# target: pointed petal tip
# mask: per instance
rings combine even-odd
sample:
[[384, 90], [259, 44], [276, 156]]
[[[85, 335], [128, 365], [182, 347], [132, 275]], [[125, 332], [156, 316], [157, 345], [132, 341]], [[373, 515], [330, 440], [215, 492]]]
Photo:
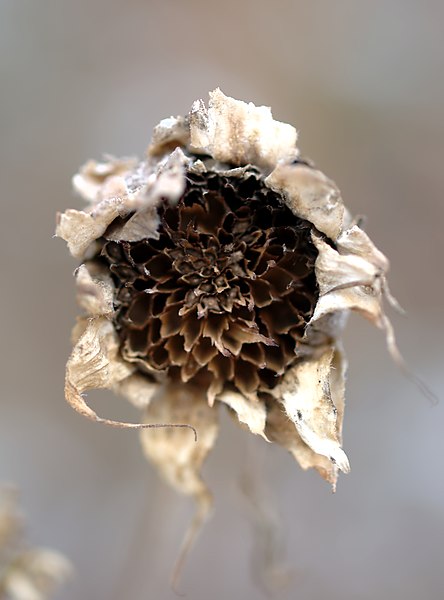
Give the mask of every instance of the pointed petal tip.
[[338, 447], [330, 458], [333, 464], [337, 465], [338, 468], [343, 472], [347, 474], [350, 472], [350, 465], [348, 457], [342, 449]]

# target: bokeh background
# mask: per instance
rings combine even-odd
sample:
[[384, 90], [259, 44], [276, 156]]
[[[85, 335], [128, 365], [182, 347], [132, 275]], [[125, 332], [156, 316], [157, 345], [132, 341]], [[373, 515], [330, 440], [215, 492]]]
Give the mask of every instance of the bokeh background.
[[[276, 598], [310, 600], [441, 599], [444, 587], [443, 283], [444, 5], [441, 1], [389, 0], [275, 0], [226, 0], [222, 3], [198, 0], [0, 0], [1, 123], [1, 342], [0, 481], [13, 481], [20, 487], [32, 542], [60, 549], [75, 563], [76, 576], [56, 597], [67, 600], [174, 599], [167, 580], [194, 506], [167, 488], [143, 459], [136, 434], [95, 425], [72, 412], [63, 400], [64, 363], [70, 351], [69, 333], [77, 312], [72, 274], [76, 265], [61, 240], [52, 239], [56, 211], [82, 204], [71, 192], [70, 178], [82, 162], [107, 152], [117, 155], [143, 154], [153, 126], [163, 117], [187, 112], [193, 100], [219, 85], [227, 95], [272, 106], [275, 118], [295, 124], [300, 133], [299, 145], [339, 186], [352, 213], [367, 215], [367, 231], [391, 260], [391, 288], [409, 313], [406, 318], [393, 315], [400, 346], [409, 364], [442, 399], [435, 407], [401, 373], [388, 357], [382, 334], [357, 317], [352, 317], [344, 340], [350, 361], [344, 443], [352, 464], [351, 475], [341, 476], [335, 496], [315, 472], [303, 473], [286, 453], [242, 432], [226, 417], [217, 446], [205, 467], [205, 476], [216, 497], [216, 508], [186, 566], [181, 587], [190, 599], [264, 598], [267, 585], [260, 573], [274, 559], [288, 585]], [[104, 393], [91, 395], [96, 410], [115, 418], [137, 419], [137, 414], [121, 400]], [[253, 487], [255, 502], [244, 492], [246, 480]]]

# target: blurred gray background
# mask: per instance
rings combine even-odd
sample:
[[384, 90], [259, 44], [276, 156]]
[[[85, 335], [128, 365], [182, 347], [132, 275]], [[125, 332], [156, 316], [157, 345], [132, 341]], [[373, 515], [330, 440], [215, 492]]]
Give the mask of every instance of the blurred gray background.
[[[70, 350], [69, 334], [77, 312], [72, 274], [76, 265], [61, 240], [52, 239], [56, 211], [82, 204], [71, 192], [70, 178], [82, 163], [105, 153], [142, 156], [154, 125], [163, 117], [187, 112], [193, 100], [219, 85], [227, 95], [271, 106], [276, 119], [293, 123], [300, 131], [299, 146], [338, 184], [352, 213], [367, 215], [367, 231], [391, 260], [391, 289], [409, 313], [407, 319], [393, 315], [399, 343], [408, 362], [442, 400], [434, 408], [399, 371], [387, 355], [382, 334], [356, 316], [351, 318], [345, 339], [350, 363], [344, 443], [352, 464], [352, 474], [340, 478], [336, 496], [315, 472], [303, 473], [285, 452], [243, 432], [228, 419], [204, 471], [216, 498], [216, 510], [188, 561], [181, 586], [189, 599], [265, 598], [257, 572], [261, 568], [263, 536], [255, 525], [255, 511], [241, 491], [246, 472], [251, 475], [264, 513], [258, 522], [280, 520], [282, 552], [275, 555], [279, 566], [288, 565], [291, 582], [276, 598], [308, 600], [440, 599], [444, 588], [443, 281], [444, 5], [441, 1], [387, 0], [300, 0], [204, 2], [200, 0], [0, 0], [1, 122], [1, 350], [0, 481], [13, 481], [20, 487], [32, 542], [62, 550], [75, 564], [76, 576], [56, 597], [67, 600], [174, 599], [167, 580], [194, 506], [167, 488], [143, 459], [136, 434], [95, 425], [74, 414], [63, 400], [64, 365]], [[129, 420], [138, 414], [110, 393], [91, 395], [100, 413]]]

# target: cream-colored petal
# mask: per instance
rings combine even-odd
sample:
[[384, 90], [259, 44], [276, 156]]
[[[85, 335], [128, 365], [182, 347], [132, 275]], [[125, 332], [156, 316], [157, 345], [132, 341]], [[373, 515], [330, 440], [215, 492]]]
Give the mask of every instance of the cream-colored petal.
[[301, 164], [278, 164], [271, 174], [265, 180], [265, 184], [274, 191], [282, 195], [286, 203], [294, 214], [311, 222], [318, 230], [326, 235], [332, 240], [336, 240], [342, 229], [344, 218], [344, 207], [340, 193], [334, 182], [328, 178], [320, 171]]
[[202, 389], [189, 385], [168, 383], [161, 387], [145, 412], [145, 422], [149, 424], [164, 423], [188, 423], [197, 430], [197, 444], [191, 433], [182, 428], [160, 429], [147, 430], [141, 433], [142, 444], [148, 460], [154, 464], [167, 482], [180, 492], [194, 497], [197, 504], [197, 510], [185, 536], [173, 576], [173, 585], [176, 587], [184, 561], [200, 530], [208, 516], [212, 506], [212, 496], [201, 476], [201, 468], [210, 451], [214, 446], [218, 431], [218, 417], [217, 410], [208, 406], [205, 393]]
[[356, 225], [354, 225], [343, 231], [337, 240], [336, 244], [340, 254], [351, 254], [361, 257], [371, 264], [381, 272], [387, 272], [389, 265], [388, 260], [381, 251], [378, 250], [365, 232]]
[[82, 258], [92, 242], [102, 236], [112, 221], [124, 212], [121, 199], [113, 199], [100, 202], [96, 207], [96, 211], [92, 212], [79, 211], [74, 209], [69, 209], [62, 213], [57, 215], [56, 236], [60, 237], [67, 242], [69, 250], [74, 257]]
[[266, 434], [271, 441], [276, 443], [288, 450], [303, 469], [315, 468], [320, 474], [325, 479], [335, 488], [338, 474], [338, 468], [325, 456], [315, 453], [302, 439], [293, 423], [287, 416], [280, 403], [277, 402], [269, 408], [267, 416]]
[[77, 303], [91, 316], [109, 316], [113, 314], [114, 310], [113, 299], [114, 301], [114, 286], [108, 270], [98, 263], [94, 262], [90, 262], [80, 266], [76, 271]]
[[258, 107], [251, 103], [247, 103], [225, 96], [219, 88], [210, 93], [209, 105], [207, 110], [202, 100], [195, 102], [189, 115], [190, 133], [190, 150], [199, 154], [208, 154], [220, 162], [240, 165], [253, 164], [266, 169], [273, 169], [279, 160], [291, 160], [297, 156], [296, 142], [297, 136], [296, 130], [290, 125], [273, 120], [270, 108], [262, 106]]
[[108, 179], [118, 176], [122, 177], [133, 169], [137, 163], [137, 159], [133, 158], [127, 158], [117, 159], [109, 156], [109, 160], [105, 162], [99, 162], [91, 160], [81, 167], [80, 172], [73, 177], [73, 186], [76, 192], [80, 194], [84, 199], [92, 203], [96, 202], [102, 198], [102, 190]]
[[377, 327], [383, 329], [384, 325], [383, 321], [384, 315], [382, 311], [381, 303], [382, 299], [381, 295], [380, 282], [376, 281], [372, 286], [354, 286], [333, 291], [324, 295], [319, 298], [312, 317], [307, 327], [307, 334], [315, 324], [330, 314], [339, 311], [344, 311], [351, 310], [359, 312]]
[[78, 340], [67, 363], [65, 383], [65, 397], [69, 404], [78, 412], [89, 419], [116, 427], [127, 428], [143, 428], [148, 426], [140, 423], [127, 423], [101, 418], [89, 407], [84, 398], [84, 392], [91, 389], [115, 389], [123, 381], [127, 379], [134, 371], [134, 367], [121, 359], [119, 351], [119, 340], [111, 322], [104, 317], [88, 319], [85, 329]]
[[185, 169], [190, 161], [179, 147], [158, 163], [141, 167], [140, 181], [134, 192], [125, 198], [124, 205], [127, 212], [135, 212], [126, 222], [118, 222], [109, 228], [106, 233], [106, 238], [110, 240], [135, 242], [145, 239], [158, 239], [160, 220], [157, 212], [158, 204], [167, 199], [171, 205], [175, 205], [184, 192], [186, 184]]
[[312, 237], [313, 241], [318, 251], [318, 255], [315, 264], [316, 275], [319, 288], [319, 292], [321, 296], [333, 291], [360, 285], [363, 286], [372, 286], [375, 280], [381, 273], [380, 269], [374, 265], [372, 261], [363, 256], [355, 254], [341, 254], [327, 243], [317, 234], [313, 232]]
[[[330, 386], [330, 381], [333, 356], [335, 352], [334, 348], [328, 348], [320, 355], [309, 358], [297, 364], [287, 372], [282, 381], [273, 391], [273, 395], [281, 402], [287, 415], [291, 419], [303, 441], [316, 453], [327, 457], [343, 471], [348, 472], [350, 468], [347, 457], [341, 447], [338, 422], [338, 410], [333, 401]], [[336, 395], [340, 392], [340, 387], [336, 383], [335, 388]], [[336, 372], [335, 377], [339, 376]]]
[[154, 128], [151, 142], [147, 152], [149, 156], [157, 156], [170, 151], [177, 146], [186, 147], [189, 143], [189, 135], [190, 137], [189, 127], [187, 121], [184, 117], [178, 116], [164, 119]]
[[160, 384], [152, 379], [147, 375], [141, 374], [137, 372], [117, 383], [113, 386], [113, 390], [121, 395], [126, 397], [133, 405], [140, 409], [146, 409], [156, 392], [159, 388]]
[[182, 195], [186, 185], [185, 170], [189, 165], [191, 161], [184, 153], [180, 147], [178, 147], [165, 158], [159, 162], [153, 174], [148, 176], [144, 192], [143, 199], [144, 207], [157, 206], [162, 199], [168, 199], [170, 204], [175, 205]]
[[106, 239], [113, 241], [121, 241], [136, 242], [147, 238], [152, 239], [158, 239], [159, 235], [158, 228], [160, 224], [160, 220], [158, 215], [156, 206], [151, 206], [144, 210], [141, 210], [135, 213], [126, 221], [111, 225], [106, 232]]
[[238, 392], [227, 390], [217, 397], [217, 399], [230, 407], [236, 414], [239, 421], [247, 426], [252, 433], [260, 435], [269, 442], [265, 434], [266, 416], [266, 408], [263, 402], [258, 399], [254, 401], [248, 399]]
[[405, 315], [405, 312], [395, 297], [391, 294], [386, 277], [389, 267], [389, 261], [385, 256], [373, 243], [367, 234], [356, 225], [353, 225], [342, 232], [337, 241], [337, 248], [339, 253], [345, 255], [353, 255], [361, 257], [374, 266], [381, 278], [382, 292], [384, 297], [392, 307], [400, 313]]
[[308, 333], [313, 325], [331, 313], [342, 311], [353, 310], [359, 312], [379, 328], [384, 329], [384, 315], [382, 307], [384, 279], [384, 273], [381, 269], [381, 258], [376, 254], [370, 253], [367, 259], [365, 254], [341, 254], [324, 241], [319, 235], [313, 233], [312, 237], [319, 253], [315, 264], [316, 276], [320, 291], [320, 295], [313, 315], [307, 329]]

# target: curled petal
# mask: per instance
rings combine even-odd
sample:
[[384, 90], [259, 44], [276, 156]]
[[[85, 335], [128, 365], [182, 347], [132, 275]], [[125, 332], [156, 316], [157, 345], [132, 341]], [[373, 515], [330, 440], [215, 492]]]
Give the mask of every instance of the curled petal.
[[189, 115], [190, 131], [190, 149], [199, 154], [208, 154], [220, 162], [238, 165], [252, 164], [268, 169], [273, 168], [279, 160], [290, 160], [297, 156], [296, 142], [297, 134], [295, 128], [287, 124], [273, 120], [270, 108], [262, 106], [258, 107], [251, 103], [247, 103], [225, 96], [219, 88], [210, 93], [209, 106], [207, 110], [202, 100], [195, 102]]
[[[340, 427], [338, 410], [333, 401], [330, 385], [330, 375], [333, 357], [335, 352], [334, 348], [327, 348], [320, 356], [316, 356], [296, 364], [284, 377], [282, 382], [273, 390], [274, 395], [279, 399], [283, 406], [287, 415], [294, 424], [302, 440], [315, 452], [328, 458], [344, 472], [350, 471], [348, 459], [341, 447], [340, 438]], [[335, 394], [340, 394], [340, 384], [336, 381]], [[341, 377], [337, 372], [334, 377]]]
[[378, 327], [383, 328], [382, 293], [383, 272], [371, 261], [357, 254], [341, 254], [315, 234], [313, 239], [318, 251], [315, 267], [317, 279], [320, 291], [320, 296], [309, 326], [330, 313], [351, 309], [360, 312]]
[[342, 230], [344, 218], [344, 207], [340, 193], [334, 182], [325, 176], [321, 171], [299, 164], [278, 164], [271, 174], [265, 180], [265, 184], [274, 191], [281, 194], [294, 214], [311, 222], [318, 230], [326, 235], [334, 241]]
[[121, 359], [119, 353], [119, 342], [112, 323], [104, 317], [99, 317], [88, 320], [86, 328], [78, 340], [68, 361], [66, 369], [65, 390], [66, 399], [76, 411], [93, 420], [102, 421], [87, 404], [82, 395], [86, 390], [93, 389], [111, 388], [116, 384], [132, 374], [135, 368]]
[[258, 399], [254, 401], [246, 399], [243, 395], [234, 391], [228, 390], [216, 398], [230, 407], [235, 412], [240, 423], [244, 423], [252, 433], [260, 435], [267, 441], [269, 441], [265, 435], [266, 417], [266, 408], [263, 402]]
[[371, 286], [377, 277], [383, 272], [365, 255], [361, 256], [357, 254], [341, 254], [327, 243], [317, 234], [313, 233], [312, 236], [313, 241], [318, 251], [318, 256], [316, 260], [315, 266], [320, 295], [322, 296], [330, 292], [355, 286]]

